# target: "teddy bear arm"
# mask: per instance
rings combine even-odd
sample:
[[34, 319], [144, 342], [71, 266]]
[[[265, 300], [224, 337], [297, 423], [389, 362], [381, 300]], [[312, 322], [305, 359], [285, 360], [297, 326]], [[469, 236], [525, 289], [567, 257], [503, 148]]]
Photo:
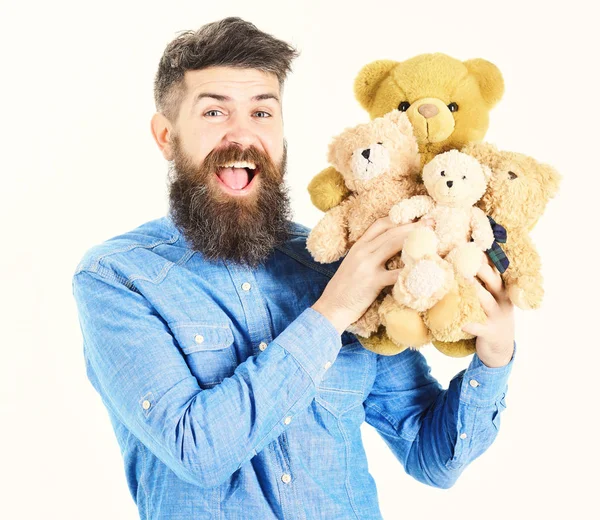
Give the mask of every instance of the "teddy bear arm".
[[470, 226], [471, 224], [471, 235], [477, 247], [484, 251], [490, 249], [494, 240], [494, 234], [490, 223], [484, 212], [479, 208], [473, 206], [472, 211]]
[[347, 227], [349, 204], [343, 203], [328, 211], [314, 227], [311, 231], [307, 239], [306, 246], [309, 251], [315, 260], [321, 263], [329, 263], [339, 260], [348, 250], [348, 227]]
[[401, 201], [393, 206], [390, 211], [389, 215], [392, 221], [397, 224], [405, 224], [430, 212], [435, 206], [435, 202], [429, 195], [417, 195]]
[[344, 182], [342, 175], [333, 167], [329, 166], [316, 175], [310, 182], [307, 188], [313, 205], [322, 211], [325, 212], [340, 204], [350, 193]]

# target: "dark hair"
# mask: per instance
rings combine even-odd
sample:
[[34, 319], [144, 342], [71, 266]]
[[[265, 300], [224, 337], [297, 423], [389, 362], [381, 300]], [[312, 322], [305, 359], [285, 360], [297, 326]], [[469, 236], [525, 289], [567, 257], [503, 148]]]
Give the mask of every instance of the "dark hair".
[[173, 122], [177, 119], [180, 105], [185, 93], [184, 75], [186, 70], [198, 70], [213, 66], [227, 66], [243, 68], [250, 68], [272, 73], [277, 76], [281, 88], [288, 73], [291, 69], [291, 61], [300, 54], [292, 46], [260, 30], [254, 25], [237, 17], [229, 17], [218, 21], [206, 24], [196, 31], [185, 31], [168, 44], [160, 61], [154, 84], [154, 94], [156, 109]]

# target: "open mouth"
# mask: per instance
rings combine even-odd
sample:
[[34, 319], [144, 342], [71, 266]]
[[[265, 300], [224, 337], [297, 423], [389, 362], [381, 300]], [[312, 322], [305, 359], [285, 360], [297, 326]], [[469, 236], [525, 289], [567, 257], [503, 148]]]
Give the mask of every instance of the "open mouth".
[[238, 161], [229, 163], [223, 165], [217, 170], [216, 174], [219, 181], [224, 190], [231, 194], [238, 195], [243, 195], [249, 192], [255, 183], [254, 181], [260, 171], [255, 164], [247, 161]]

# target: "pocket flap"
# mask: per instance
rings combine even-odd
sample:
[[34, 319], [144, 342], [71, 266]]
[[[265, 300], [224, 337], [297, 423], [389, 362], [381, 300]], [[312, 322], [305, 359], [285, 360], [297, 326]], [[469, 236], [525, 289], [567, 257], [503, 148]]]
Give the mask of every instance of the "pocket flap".
[[173, 330], [182, 350], [185, 354], [189, 354], [200, 351], [207, 351], [220, 350], [230, 346], [234, 342], [233, 334], [228, 324], [220, 324], [197, 322], [190, 323], [178, 323], [170, 325]]

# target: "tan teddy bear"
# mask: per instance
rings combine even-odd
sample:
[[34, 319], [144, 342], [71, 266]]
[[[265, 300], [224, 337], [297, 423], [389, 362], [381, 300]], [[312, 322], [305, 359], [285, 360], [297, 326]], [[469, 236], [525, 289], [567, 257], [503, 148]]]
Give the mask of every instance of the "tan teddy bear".
[[[387, 216], [392, 205], [401, 200], [424, 192], [424, 187], [414, 181], [420, 170], [420, 161], [418, 147], [406, 114], [396, 110], [382, 117], [346, 130], [331, 142], [327, 160], [342, 174], [346, 185], [351, 194], [340, 204], [329, 210], [311, 231], [307, 240], [307, 249], [318, 262], [327, 263], [339, 260], [377, 219]], [[378, 309], [385, 293], [371, 306], [359, 320], [346, 329], [365, 338], [378, 333], [381, 324]], [[398, 254], [396, 259], [391, 259], [387, 266], [399, 265], [400, 259]]]
[[[554, 168], [523, 154], [499, 150], [493, 145], [486, 143], [473, 143], [461, 150], [491, 169], [492, 173], [486, 192], [477, 205], [484, 212], [506, 228], [506, 243], [501, 245], [510, 263], [502, 276], [512, 302], [522, 309], [537, 309], [542, 302], [543, 292], [540, 257], [528, 235], [543, 213], [549, 200], [557, 194], [561, 177]], [[474, 341], [471, 336], [462, 331], [462, 326], [469, 322], [484, 322], [486, 318], [473, 287], [468, 284], [461, 284], [457, 291], [451, 291], [437, 304], [425, 314], [424, 319], [434, 338], [433, 343], [439, 350], [450, 356], [459, 357], [473, 353], [475, 349]]]
[[[420, 195], [401, 201], [392, 207], [389, 214], [392, 221], [398, 224], [404, 224], [421, 217], [433, 219], [434, 229], [424, 226], [418, 228], [409, 234], [402, 250], [401, 258], [405, 266], [402, 270], [393, 289], [393, 296], [399, 304], [420, 312], [428, 310], [444, 296], [455, 283], [455, 277], [470, 278], [475, 276], [484, 258], [484, 251], [490, 248], [494, 239], [492, 228], [488, 219], [481, 209], [473, 206], [484, 193], [492, 171], [469, 155], [453, 150], [438, 155], [426, 165], [423, 171], [423, 178], [428, 195]], [[416, 329], [424, 332], [420, 338], [415, 337], [415, 330], [397, 327], [387, 333], [395, 343], [420, 347], [432, 339], [423, 323]], [[418, 319], [414, 316], [413, 325]]]

